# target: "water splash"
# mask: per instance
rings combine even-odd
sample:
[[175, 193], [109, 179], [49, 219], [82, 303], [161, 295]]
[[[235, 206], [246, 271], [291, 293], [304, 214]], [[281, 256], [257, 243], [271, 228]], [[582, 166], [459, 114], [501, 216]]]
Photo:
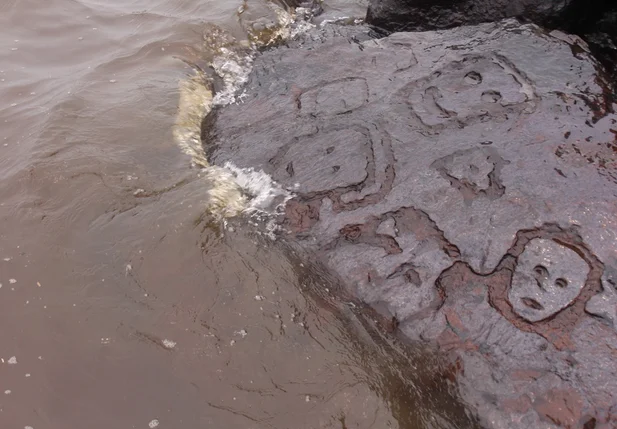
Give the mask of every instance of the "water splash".
[[249, 214], [258, 213], [277, 213], [284, 209], [286, 203], [292, 198], [292, 194], [272, 179], [269, 175], [262, 171], [258, 171], [251, 168], [239, 168], [228, 161], [224, 167], [227, 171], [231, 172], [237, 184], [243, 191], [247, 198], [247, 200], [244, 212]]
[[[194, 65], [194, 75], [180, 82], [178, 111], [173, 131], [174, 139], [183, 152], [191, 157], [193, 165], [202, 168], [202, 172], [212, 185], [208, 192], [210, 204], [207, 210], [215, 219], [222, 220], [244, 214], [256, 219], [270, 218], [282, 209], [292, 195], [263, 171], [239, 168], [228, 162], [222, 167], [209, 165], [201, 137], [202, 123], [213, 107], [242, 102], [241, 88], [248, 82], [255, 56], [259, 49], [290, 39], [314, 27], [310, 22], [311, 14], [304, 8], [287, 10], [269, 1], [264, 3], [270, 12], [267, 17], [252, 19], [246, 2], [238, 10], [239, 21], [247, 33], [247, 39], [238, 41], [228, 32], [212, 24], [207, 25], [204, 35], [204, 58], [209, 58], [208, 65], [213, 71], [215, 76], [210, 76], [201, 68]], [[221, 88], [214, 93], [212, 81], [216, 78], [221, 81]], [[266, 229], [270, 233], [274, 233], [274, 223], [268, 220]]]
[[198, 73], [185, 80], [181, 80], [179, 84], [179, 94], [178, 111], [175, 123], [172, 131], [174, 139], [184, 153], [190, 156], [193, 164], [203, 168], [208, 167], [208, 163], [202, 143], [201, 138], [201, 124], [203, 120], [211, 111], [213, 102], [213, 95], [210, 80], [201, 72]]
[[215, 221], [222, 221], [242, 214], [246, 215], [251, 219], [253, 224], [262, 224], [265, 228], [265, 234], [273, 240], [278, 229], [275, 216], [284, 209], [286, 203], [292, 198], [293, 194], [279, 185], [267, 173], [250, 168], [239, 168], [228, 161], [223, 167], [211, 166], [202, 170], [205, 178], [210, 182], [211, 186], [207, 192], [209, 203], [207, 211]]

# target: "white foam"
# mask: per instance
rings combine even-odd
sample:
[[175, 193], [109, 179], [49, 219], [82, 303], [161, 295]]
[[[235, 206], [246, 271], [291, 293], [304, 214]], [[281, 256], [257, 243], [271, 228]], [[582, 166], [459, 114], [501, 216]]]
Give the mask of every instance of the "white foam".
[[230, 162], [226, 162], [224, 168], [231, 172], [234, 177], [237, 184], [244, 192], [247, 197], [247, 205], [244, 211], [247, 213], [259, 212], [269, 214], [276, 214], [279, 210], [283, 209], [288, 200], [292, 198], [292, 194], [275, 181], [265, 172], [251, 168], [239, 168]]
[[249, 76], [252, 70], [253, 58], [253, 53], [242, 55], [228, 48], [221, 48], [220, 54], [215, 57], [211, 64], [217, 75], [223, 79], [224, 88], [216, 93], [213, 100], [213, 105], [221, 105], [232, 104], [237, 102], [236, 94], [248, 81]]
[[271, 2], [265, 3], [274, 12], [275, 23], [269, 30], [268, 38], [261, 39], [257, 36], [251, 45], [246, 41], [237, 41], [228, 33], [214, 25], [204, 36], [204, 40], [214, 54], [209, 64], [223, 83], [223, 87], [213, 95], [210, 79], [200, 70], [196, 70], [197, 74], [181, 83], [179, 110], [174, 131], [174, 137], [181, 149], [191, 157], [194, 164], [203, 168], [202, 172], [210, 182], [208, 211], [216, 219], [223, 221], [227, 218], [245, 214], [265, 224], [265, 234], [273, 238], [277, 228], [273, 215], [280, 213], [293, 194], [277, 183], [265, 172], [251, 168], [240, 168], [228, 161], [223, 167], [209, 165], [201, 139], [201, 121], [210, 112], [213, 105], [226, 105], [242, 102], [246, 94], [241, 91], [248, 81], [253, 67], [253, 62], [259, 47], [267, 46], [279, 40], [288, 40], [315, 27], [309, 21], [310, 15], [306, 10], [298, 9], [298, 14], [289, 12]]

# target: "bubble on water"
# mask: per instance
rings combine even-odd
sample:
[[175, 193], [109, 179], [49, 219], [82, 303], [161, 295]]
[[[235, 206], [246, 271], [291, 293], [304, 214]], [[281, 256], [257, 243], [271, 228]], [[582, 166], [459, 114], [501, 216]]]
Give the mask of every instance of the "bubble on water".
[[159, 426], [159, 421], [158, 419], [154, 419], [150, 421], [148, 425], [151, 429], [155, 428]]
[[16, 279], [12, 278], [10, 280], [9, 278], [9, 282], [10, 284], [14, 284], [18, 281]]
[[4, 391], [5, 395], [7, 395], [11, 394], [11, 390], [8, 390], [8, 389]]
[[169, 349], [173, 349], [176, 345], [177, 343], [173, 341], [166, 339], [165, 338], [162, 342], [165, 348]]

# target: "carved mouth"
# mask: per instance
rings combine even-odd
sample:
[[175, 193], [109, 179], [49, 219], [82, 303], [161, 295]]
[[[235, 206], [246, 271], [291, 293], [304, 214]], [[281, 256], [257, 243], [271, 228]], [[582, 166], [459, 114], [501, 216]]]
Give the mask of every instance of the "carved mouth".
[[540, 311], [544, 309], [543, 305], [539, 303], [539, 302], [532, 298], [527, 297], [523, 297], [522, 299], [521, 297], [521, 302], [526, 306], [532, 309]]

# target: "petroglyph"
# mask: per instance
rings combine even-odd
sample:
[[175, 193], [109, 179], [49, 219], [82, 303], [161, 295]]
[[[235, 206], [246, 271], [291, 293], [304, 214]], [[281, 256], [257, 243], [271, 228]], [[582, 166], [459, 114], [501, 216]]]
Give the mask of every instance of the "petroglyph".
[[572, 250], [551, 240], [541, 239], [534, 239], [527, 244], [522, 254], [518, 256], [517, 265], [513, 275], [511, 287], [508, 298], [517, 314], [531, 322], [539, 321], [552, 316], [570, 304], [580, 293], [585, 284], [589, 270], [584, 260]]
[[348, 113], [366, 104], [368, 100], [368, 87], [365, 79], [351, 77], [319, 85], [303, 92], [298, 99], [298, 107], [305, 113], [313, 115], [334, 115]]
[[503, 58], [469, 55], [458, 61], [454, 61], [435, 71], [429, 76], [410, 83], [399, 92], [398, 98], [408, 104], [423, 124], [428, 127], [444, 126], [454, 121], [462, 127], [492, 117], [505, 117], [509, 114], [519, 113], [526, 110], [532, 111], [536, 95], [530, 89], [532, 84], [511, 66], [505, 66], [509, 63]]
[[501, 168], [508, 163], [500, 157], [495, 149], [487, 147], [459, 151], [435, 161], [432, 165], [446, 180], [450, 181], [451, 185], [461, 192], [466, 201], [482, 196], [492, 199], [501, 197], [504, 193], [505, 189], [500, 177]]
[[602, 319], [616, 330], [617, 330], [617, 286], [613, 276], [606, 273], [605, 274], [602, 279], [602, 293], [593, 296], [587, 303], [585, 310], [590, 314]]
[[[325, 130], [312, 135], [297, 137], [289, 144], [285, 146], [269, 162], [274, 168], [274, 173], [277, 178], [289, 177], [281, 182], [289, 187], [298, 182], [297, 191], [301, 193], [320, 192], [332, 189], [360, 185], [367, 179], [368, 174], [367, 169], [374, 166], [370, 133], [366, 129], [355, 128]], [[352, 144], [352, 151], [348, 152]]]
[[[613, 150], [615, 114], [594, 122], [594, 112], [582, 99], [602, 96], [594, 61], [573, 56], [569, 45], [549, 36], [536, 27], [509, 22], [435, 33], [401, 33], [376, 41], [358, 28], [330, 30], [326, 27], [313, 39], [304, 37], [294, 48], [265, 53], [258, 60], [247, 90], [253, 101], [221, 109], [212, 134], [212, 162], [221, 165], [230, 160], [240, 167], [259, 167], [294, 193], [280, 221], [288, 233], [281, 236], [306, 247], [336, 273], [354, 295], [393, 321], [390, 328], [414, 340], [425, 341], [454, 354], [459, 369], [454, 377], [480, 416], [509, 428], [541, 427], [550, 409], [511, 402], [522, 395], [535, 395], [544, 404], [555, 400], [555, 390], [582, 399], [585, 409], [603, 424], [609, 418], [594, 411], [617, 391], [617, 364], [616, 293], [611, 275], [617, 231], [614, 184], [603, 176], [617, 157]], [[603, 148], [601, 158], [587, 159], [576, 150], [586, 146]], [[615, 374], [598, 387], [598, 361], [605, 370]], [[252, 112], [265, 105], [269, 112]], [[574, 365], [572, 353], [581, 358]], [[528, 384], [516, 383], [522, 376]]]

